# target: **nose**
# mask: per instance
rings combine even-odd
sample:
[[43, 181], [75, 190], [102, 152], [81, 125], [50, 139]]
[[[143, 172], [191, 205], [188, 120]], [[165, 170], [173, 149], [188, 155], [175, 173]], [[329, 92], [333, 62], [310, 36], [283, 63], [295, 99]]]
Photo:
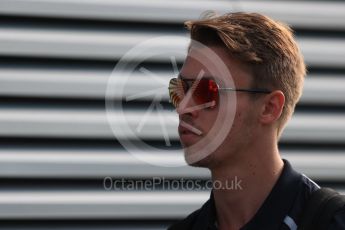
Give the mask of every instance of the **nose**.
[[189, 93], [187, 93], [187, 94], [182, 100], [179, 104], [177, 108], [176, 109], [177, 113], [180, 115], [184, 114], [188, 114], [192, 116], [193, 117], [197, 117], [199, 113], [200, 107], [199, 109], [193, 98], [191, 94]]

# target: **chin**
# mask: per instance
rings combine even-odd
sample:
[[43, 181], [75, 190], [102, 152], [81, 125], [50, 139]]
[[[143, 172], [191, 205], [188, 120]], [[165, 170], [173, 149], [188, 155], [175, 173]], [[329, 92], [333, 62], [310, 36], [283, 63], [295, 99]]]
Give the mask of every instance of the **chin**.
[[190, 147], [191, 146], [195, 145], [200, 139], [200, 137], [196, 135], [192, 134], [188, 134], [190, 135], [180, 135], [180, 142], [183, 148], [186, 149]]
[[199, 160], [193, 162], [189, 162], [188, 159], [188, 152], [185, 151], [185, 155], [186, 163], [191, 166], [195, 167], [210, 168], [213, 161], [213, 154], [211, 154]]

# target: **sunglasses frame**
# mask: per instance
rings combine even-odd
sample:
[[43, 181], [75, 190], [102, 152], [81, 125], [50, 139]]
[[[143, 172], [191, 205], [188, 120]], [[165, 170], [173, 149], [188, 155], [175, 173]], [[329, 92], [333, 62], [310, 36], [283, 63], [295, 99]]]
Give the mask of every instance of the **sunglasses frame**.
[[[169, 88], [168, 86], [169, 92], [169, 97], [172, 104], [172, 100], [170, 91], [171, 89], [170, 85], [172, 80], [175, 80], [176, 82], [179, 80], [183, 80], [181, 81], [185, 82], [188, 87], [185, 93], [186, 95], [189, 90], [190, 90], [196, 81], [199, 81], [204, 79], [209, 80], [213, 80], [215, 83], [217, 87], [218, 91], [218, 97], [219, 95], [219, 91], [224, 91], [243, 92], [255, 94], [257, 93], [268, 94], [270, 93], [273, 92], [267, 89], [253, 88], [232, 88], [220, 87], [218, 83], [212, 78], [203, 78], [199, 80], [197, 79], [185, 79], [181, 77], [174, 78], [171, 78], [169, 82]], [[187, 84], [186, 82], [192, 82], [191, 84]], [[177, 106], [173, 105], [178, 108], [178, 104]]]

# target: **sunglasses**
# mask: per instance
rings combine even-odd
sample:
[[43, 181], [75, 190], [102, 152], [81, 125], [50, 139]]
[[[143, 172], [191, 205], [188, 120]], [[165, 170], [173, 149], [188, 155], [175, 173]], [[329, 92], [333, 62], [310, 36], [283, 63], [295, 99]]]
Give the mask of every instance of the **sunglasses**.
[[219, 102], [219, 91], [233, 91], [237, 92], [258, 93], [262, 93], [267, 94], [272, 92], [266, 89], [244, 89], [228, 88], [224, 88], [220, 87], [214, 79], [203, 78], [196, 80], [192, 79], [172, 78], [169, 83], [169, 89], [170, 101], [176, 109], [181, 102], [186, 96], [188, 91], [191, 90], [191, 96], [194, 102], [198, 106], [207, 105], [211, 105], [209, 107], [213, 108], [217, 106]]

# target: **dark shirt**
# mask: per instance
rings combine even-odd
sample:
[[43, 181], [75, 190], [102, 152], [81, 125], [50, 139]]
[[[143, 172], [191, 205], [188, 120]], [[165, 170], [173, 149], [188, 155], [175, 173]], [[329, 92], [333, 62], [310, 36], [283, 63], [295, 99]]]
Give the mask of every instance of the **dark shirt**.
[[[284, 167], [281, 175], [268, 196], [253, 218], [240, 229], [243, 230], [296, 230], [301, 220], [301, 215], [305, 204], [311, 193], [320, 188], [317, 184], [307, 177], [295, 171], [287, 160], [284, 160]], [[186, 229], [191, 230], [216, 230], [216, 212], [213, 194], [212, 192], [210, 199], [198, 210], [194, 212], [184, 219], [168, 228], [168, 230], [182, 230]], [[338, 211], [333, 218], [330, 226], [327, 230], [345, 230], [345, 208]]]

